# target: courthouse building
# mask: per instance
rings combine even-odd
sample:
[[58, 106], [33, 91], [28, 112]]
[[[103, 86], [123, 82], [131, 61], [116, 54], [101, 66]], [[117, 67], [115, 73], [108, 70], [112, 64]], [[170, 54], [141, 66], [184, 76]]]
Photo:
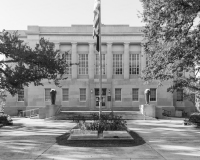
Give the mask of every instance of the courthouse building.
[[[69, 78], [60, 82], [61, 88], [60, 88], [44, 80], [44, 86], [35, 86], [31, 84], [29, 87], [26, 87], [18, 93], [15, 97], [9, 96], [7, 98], [6, 107], [5, 111], [12, 115], [17, 114], [17, 110], [21, 109], [23, 110], [44, 107], [50, 104], [50, 89], [57, 89], [56, 104], [61, 105], [63, 110], [76, 111], [98, 110], [99, 92], [99, 55], [95, 48], [96, 42], [92, 36], [92, 25], [73, 25], [70, 27], [52, 27], [28, 26], [28, 30], [20, 31], [19, 30], [20, 38], [33, 47], [38, 43], [40, 38], [43, 37], [55, 43], [55, 48], [59, 50], [62, 53], [69, 52], [66, 58], [66, 63], [70, 63], [75, 64], [68, 68], [65, 76]], [[150, 89], [150, 104], [154, 104], [157, 106], [161, 106], [185, 109], [194, 105], [188, 101], [184, 101], [181, 92], [172, 94], [167, 92], [167, 89], [172, 82], [166, 82], [163, 86], [159, 87], [157, 82], [147, 83], [140, 79], [142, 72], [146, 65], [146, 57], [142, 46], [143, 38], [142, 27], [131, 27], [128, 25], [104, 25], [102, 28], [102, 110], [134, 111], [138, 111], [140, 105], [145, 103], [144, 90], [148, 88]]]

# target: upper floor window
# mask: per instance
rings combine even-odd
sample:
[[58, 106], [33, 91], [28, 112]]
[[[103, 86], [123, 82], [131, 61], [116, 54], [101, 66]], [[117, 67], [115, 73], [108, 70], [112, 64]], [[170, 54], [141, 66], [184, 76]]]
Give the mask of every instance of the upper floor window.
[[151, 88], [150, 91], [150, 101], [156, 101], [157, 100], [156, 93], [156, 88]]
[[88, 75], [88, 54], [79, 54], [79, 75]]
[[67, 68], [66, 67], [66, 71], [65, 74], [70, 75], [72, 74], [72, 69], [70, 64], [72, 63], [72, 58], [71, 54], [66, 54], [66, 63], [69, 64]]
[[139, 101], [139, 93], [138, 95], [139, 91], [138, 93], [139, 89], [137, 88], [133, 88], [132, 91], [132, 101]]
[[183, 89], [177, 89], [177, 101], [183, 101]]
[[116, 75], [122, 75], [123, 73], [123, 63], [122, 54], [113, 54], [113, 74]]
[[[99, 54], [96, 54], [95, 68], [95, 75], [99, 75], [100, 71], [100, 64], [99, 59], [100, 61], [99, 56]], [[106, 64], [105, 61], [106, 63], [105, 58], [106, 57], [105, 54], [102, 54], [102, 75], [105, 75], [106, 73]]]
[[50, 95], [50, 90], [52, 89], [48, 88], [45, 88], [45, 101], [50, 101], [51, 100]]
[[138, 75], [139, 73], [139, 54], [130, 54], [129, 67], [129, 74], [132, 75]]
[[18, 92], [18, 102], [23, 102], [24, 100], [24, 89], [20, 89]]
[[69, 101], [69, 89], [67, 88], [63, 88], [62, 91], [62, 100], [65, 101]]

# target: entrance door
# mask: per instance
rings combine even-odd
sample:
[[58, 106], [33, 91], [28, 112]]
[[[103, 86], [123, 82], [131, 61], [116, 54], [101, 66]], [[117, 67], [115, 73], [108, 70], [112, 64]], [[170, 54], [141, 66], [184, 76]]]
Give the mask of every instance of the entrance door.
[[[106, 107], [106, 88], [102, 88], [102, 107]], [[99, 107], [99, 88], [95, 88], [95, 95], [96, 103], [96, 107]]]

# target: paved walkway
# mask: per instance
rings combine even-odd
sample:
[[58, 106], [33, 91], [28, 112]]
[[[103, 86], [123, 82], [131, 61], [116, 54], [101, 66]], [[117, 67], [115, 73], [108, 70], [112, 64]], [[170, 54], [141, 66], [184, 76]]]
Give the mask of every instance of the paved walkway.
[[0, 160], [46, 160], [44, 159], [53, 160], [65, 160], [96, 159], [103, 160], [101, 159], [112, 160], [110, 159], [119, 160], [157, 160], [200, 160], [200, 129], [197, 129], [182, 125], [182, 120], [158, 120], [146, 121], [142, 120], [128, 121], [128, 127], [132, 130], [136, 131], [139, 135], [145, 139], [146, 143], [139, 146], [119, 147], [86, 147], [64, 146], [56, 143], [56, 137], [62, 135], [70, 130], [75, 124], [68, 121], [49, 121], [34, 119], [22, 119], [14, 119], [14, 126], [7, 126], [0, 128]]

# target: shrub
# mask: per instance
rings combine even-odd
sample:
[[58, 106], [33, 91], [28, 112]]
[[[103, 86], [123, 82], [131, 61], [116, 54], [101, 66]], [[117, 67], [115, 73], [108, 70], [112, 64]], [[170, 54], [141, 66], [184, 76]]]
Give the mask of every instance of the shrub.
[[200, 113], [194, 113], [190, 115], [189, 122], [196, 123], [200, 123]]
[[0, 123], [4, 125], [12, 125], [13, 124], [12, 120], [13, 121], [9, 115], [2, 113], [0, 113]]
[[93, 118], [94, 122], [92, 123], [89, 124], [91, 125], [86, 126], [87, 130], [98, 130], [99, 134], [100, 133], [104, 131], [113, 131], [122, 130], [126, 130], [126, 126], [127, 124], [125, 120], [123, 120], [121, 116], [116, 116], [112, 115], [112, 113], [110, 114], [101, 114], [101, 117], [99, 121], [99, 117], [97, 120], [98, 114], [93, 114], [94, 120]]

